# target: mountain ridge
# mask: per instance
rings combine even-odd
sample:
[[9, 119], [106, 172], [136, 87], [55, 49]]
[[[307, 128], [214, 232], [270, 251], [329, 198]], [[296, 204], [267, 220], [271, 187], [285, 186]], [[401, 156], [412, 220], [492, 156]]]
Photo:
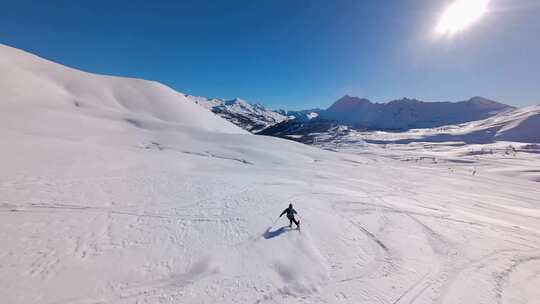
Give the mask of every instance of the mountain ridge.
[[374, 103], [367, 99], [345, 95], [320, 114], [321, 119], [331, 120], [357, 129], [402, 130], [417, 128], [428, 128], [451, 124], [457, 124], [486, 118], [501, 112], [516, 108], [482, 97], [476, 96], [464, 101], [452, 102], [445, 101], [441, 102], [426, 102], [416, 99], [406, 98], [398, 99], [385, 103]]
[[516, 108], [511, 106], [479, 96], [474, 96], [467, 100], [454, 102], [449, 101], [427, 102], [414, 98], [406, 98], [396, 99], [383, 103], [375, 103], [366, 98], [346, 95], [336, 101], [326, 109], [290, 110], [271, 110], [260, 104], [250, 103], [238, 97], [230, 100], [184, 95], [189, 99], [237, 125], [253, 133], [260, 133], [278, 124], [300, 124], [316, 122], [318, 129], [326, 121], [332, 121], [332, 125], [345, 125], [354, 129], [385, 130], [404, 130], [418, 128], [429, 128], [484, 119], [504, 111]]
[[223, 118], [244, 129], [253, 133], [256, 133], [272, 125], [274, 125], [287, 119], [288, 117], [276, 111], [270, 110], [260, 104], [252, 104], [238, 97], [230, 100], [226, 100], [217, 98], [209, 98], [198, 96], [184, 95], [189, 99]]

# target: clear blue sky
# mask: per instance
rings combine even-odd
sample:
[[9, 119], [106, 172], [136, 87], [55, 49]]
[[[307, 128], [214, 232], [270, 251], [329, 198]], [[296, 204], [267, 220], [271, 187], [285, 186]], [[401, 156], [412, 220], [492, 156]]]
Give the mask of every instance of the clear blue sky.
[[181, 92], [210, 97], [232, 98], [237, 96], [275, 108], [297, 109], [327, 106], [344, 94], [361, 96], [380, 102], [403, 97], [413, 97], [429, 101], [460, 100], [479, 95], [518, 106], [540, 103], [540, 0], [491, 0], [488, 14], [466, 31], [450, 39], [433, 39], [430, 34], [448, 0], [369, 0], [303, 1], [299, 0], [195, 1], [6, 1], [0, 0], [0, 43], [23, 49], [60, 63], [91, 72], [136, 77], [160, 81]]

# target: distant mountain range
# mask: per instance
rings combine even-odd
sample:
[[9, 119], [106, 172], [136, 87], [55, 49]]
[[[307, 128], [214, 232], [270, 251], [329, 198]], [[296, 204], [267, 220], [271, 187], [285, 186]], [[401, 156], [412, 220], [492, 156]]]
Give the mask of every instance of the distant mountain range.
[[513, 107], [481, 97], [474, 97], [466, 101], [454, 102], [425, 102], [415, 99], [406, 98], [385, 103], [373, 103], [367, 99], [349, 96], [344, 96], [326, 110], [320, 113], [319, 118], [328, 120], [357, 129], [380, 130], [406, 130], [414, 128], [429, 128], [446, 125], [455, 124], [484, 119], [506, 110], [513, 109]]
[[466, 101], [454, 102], [426, 102], [406, 98], [385, 103], [373, 103], [368, 100], [350, 96], [344, 96], [338, 100], [326, 110], [319, 111], [316, 119], [306, 120], [289, 119], [271, 126], [259, 132], [258, 134], [274, 136], [291, 139], [305, 143], [312, 144], [321, 138], [332, 140], [346, 136], [353, 131], [396, 131], [403, 132], [411, 129], [428, 128], [433, 128], [450, 125], [454, 125], [486, 119], [498, 114], [514, 110], [516, 108], [481, 97], [474, 97]]
[[259, 104], [252, 104], [239, 98], [227, 100], [186, 95], [187, 98], [239, 126], [253, 133], [283, 137], [302, 137], [310, 133], [327, 131], [338, 126], [345, 126], [350, 129], [357, 130], [369, 130], [402, 131], [419, 128], [432, 128], [441, 126], [458, 124], [485, 119], [502, 112], [514, 109], [513, 107], [481, 97], [474, 97], [466, 101], [454, 102], [425, 102], [415, 99], [405, 98], [384, 103], [374, 103], [369, 100], [346, 95], [335, 102], [327, 109], [313, 109], [296, 111], [276, 110], [271, 110]]
[[[534, 105], [523, 108], [505, 111], [488, 118], [456, 125], [451, 125], [433, 128], [412, 129], [404, 132], [387, 132], [381, 131], [373, 132], [356, 130], [341, 126], [332, 128], [327, 131], [316, 133], [309, 133], [305, 136], [295, 136], [295, 140], [311, 143], [326, 149], [361, 146], [366, 143], [379, 144], [407, 144], [415, 142], [428, 142], [432, 143], [451, 142], [457, 142], [467, 144], [486, 144], [500, 142], [540, 143], [540, 105]], [[538, 145], [532, 145], [531, 148], [537, 149]]]
[[[186, 98], [243, 128], [255, 134], [285, 138], [308, 144], [317, 144], [361, 141], [387, 143], [405, 143], [417, 141], [462, 141], [468, 143], [487, 143], [497, 141], [511, 141], [531, 143], [540, 143], [540, 132], [539, 105], [520, 109], [481, 97], [475, 97], [459, 102], [425, 102], [415, 99], [404, 98], [386, 103], [373, 103], [369, 100], [351, 96], [345, 96], [336, 101], [327, 110], [315, 109], [295, 111], [271, 110], [259, 104], [251, 104], [239, 98], [228, 100], [185, 95]], [[387, 131], [377, 133], [372, 131]]]

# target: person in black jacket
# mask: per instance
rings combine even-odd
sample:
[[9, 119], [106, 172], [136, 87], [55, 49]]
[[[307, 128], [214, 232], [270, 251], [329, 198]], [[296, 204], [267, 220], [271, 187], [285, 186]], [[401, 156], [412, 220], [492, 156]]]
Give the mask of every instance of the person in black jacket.
[[297, 214], [297, 211], [293, 208], [292, 204], [289, 204], [289, 207], [284, 210], [280, 215], [280, 217], [285, 214], [286, 214], [287, 218], [289, 219], [290, 223], [289, 227], [292, 227], [292, 222], [293, 224], [294, 222], [298, 229], [299, 227], [299, 220], [296, 220], [294, 216], [294, 214]]

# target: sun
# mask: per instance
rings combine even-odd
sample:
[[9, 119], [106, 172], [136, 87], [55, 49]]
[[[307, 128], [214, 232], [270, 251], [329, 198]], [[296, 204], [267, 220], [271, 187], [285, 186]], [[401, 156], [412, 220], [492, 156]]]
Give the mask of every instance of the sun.
[[454, 0], [445, 10], [440, 18], [438, 23], [435, 29], [435, 33], [439, 35], [453, 35], [466, 29], [481, 18], [486, 13], [488, 4], [489, 4], [490, 0]]

